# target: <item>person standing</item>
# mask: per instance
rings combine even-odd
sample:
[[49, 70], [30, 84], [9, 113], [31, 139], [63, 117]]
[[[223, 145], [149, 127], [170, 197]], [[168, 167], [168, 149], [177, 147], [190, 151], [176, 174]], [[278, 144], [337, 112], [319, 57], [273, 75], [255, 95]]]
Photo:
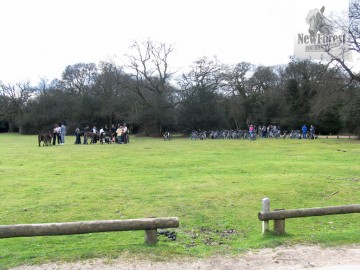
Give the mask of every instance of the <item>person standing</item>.
[[114, 124], [112, 124], [111, 129], [110, 128], [112, 142], [115, 142], [116, 134], [116, 130], [117, 130]]
[[267, 129], [265, 125], [264, 124], [261, 130], [262, 132], [262, 138], [266, 138], [266, 135]]
[[99, 134], [101, 138], [102, 133], [106, 132], [105, 131], [103, 127], [100, 127]]
[[84, 140], [83, 144], [87, 144], [88, 143], [87, 140], [88, 134], [90, 127], [89, 129], [89, 125], [86, 125], [84, 129]]
[[303, 139], [306, 139], [307, 135], [307, 126], [304, 124], [302, 127], [302, 135]]
[[57, 139], [58, 144], [61, 145], [62, 144], [61, 137], [61, 129], [60, 125], [61, 124], [57, 125], [56, 131]]
[[122, 136], [123, 128], [120, 124], [118, 128], [116, 131], [117, 137], [117, 141], [118, 139], [117, 143], [120, 144], [122, 143]]
[[121, 134], [122, 138], [122, 142], [126, 144], [127, 143], [127, 139], [128, 129], [126, 125], [126, 123], [124, 123], [122, 129], [122, 136]]
[[53, 130], [53, 145], [56, 145], [56, 141], [58, 138], [57, 139], [58, 136], [58, 132], [57, 134], [58, 129], [58, 125], [56, 124]]
[[310, 130], [310, 139], [314, 139], [315, 137], [315, 129], [313, 125], [311, 125]]
[[65, 143], [66, 127], [64, 123], [63, 122], [60, 128], [61, 144], [63, 145]]
[[251, 124], [250, 123], [249, 130], [250, 137], [253, 135], [254, 131], [254, 126]]
[[79, 127], [76, 127], [75, 132], [76, 139], [75, 144], [81, 144], [80, 131]]
[[97, 143], [97, 141], [100, 137], [99, 131], [96, 126], [95, 124], [92, 129], [92, 131], [93, 135], [92, 135], [90, 143]]
[[252, 140], [256, 139], [256, 126], [252, 124], [250, 124], [249, 129], [249, 139]]

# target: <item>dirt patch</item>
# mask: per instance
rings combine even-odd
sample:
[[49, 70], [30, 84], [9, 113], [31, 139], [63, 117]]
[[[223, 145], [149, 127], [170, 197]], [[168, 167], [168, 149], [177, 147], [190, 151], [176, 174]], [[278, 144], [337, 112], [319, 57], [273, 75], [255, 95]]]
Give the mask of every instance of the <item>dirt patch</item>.
[[90, 270], [94, 269], [111, 270], [124, 270], [133, 269], [137, 270], [150, 269], [162, 270], [181, 269], [187, 270], [198, 269], [212, 270], [217, 269], [228, 270], [232, 269], [253, 270], [263, 269], [272, 270], [293, 270], [297, 269], [336, 270], [334, 269], [351, 270], [360, 269], [360, 245], [326, 248], [318, 246], [299, 246], [269, 248], [251, 251], [247, 253], [232, 257], [228, 256], [218, 256], [205, 259], [184, 259], [180, 261], [160, 262], [156, 262], [148, 260], [140, 260], [125, 258], [120, 258], [112, 260], [104, 259], [90, 260], [71, 263], [54, 263], [37, 266], [23, 266], [12, 269], [15, 270], [76, 270]]

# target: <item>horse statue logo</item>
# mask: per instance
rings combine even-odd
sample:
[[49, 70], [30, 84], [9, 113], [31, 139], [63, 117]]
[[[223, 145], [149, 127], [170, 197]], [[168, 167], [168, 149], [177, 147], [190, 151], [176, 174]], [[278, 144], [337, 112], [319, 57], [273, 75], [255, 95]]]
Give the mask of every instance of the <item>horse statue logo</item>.
[[323, 15], [323, 14], [325, 10], [325, 6], [323, 6], [320, 10], [316, 9], [316, 8], [312, 10], [309, 11], [306, 18], [306, 22], [309, 26], [309, 27], [308, 31], [311, 36], [314, 36], [319, 32], [324, 35], [330, 35], [332, 32], [332, 22]]

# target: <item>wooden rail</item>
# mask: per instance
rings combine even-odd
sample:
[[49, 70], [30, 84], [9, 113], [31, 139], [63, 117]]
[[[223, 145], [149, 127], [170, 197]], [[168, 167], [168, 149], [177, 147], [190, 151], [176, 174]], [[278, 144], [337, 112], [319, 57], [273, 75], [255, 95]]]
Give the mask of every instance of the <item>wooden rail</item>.
[[283, 209], [275, 209], [274, 211], [270, 211], [270, 201], [268, 198], [264, 198], [262, 202], [262, 211], [258, 213], [258, 219], [263, 222], [263, 233], [269, 230], [269, 220], [274, 220], [274, 230], [275, 234], [285, 234], [285, 219], [289, 218], [310, 217], [315, 216], [332, 215], [343, 214], [360, 213], [360, 205], [358, 204], [353, 205], [337, 206], [324, 207], [312, 208], [307, 208], [287, 210]]
[[329, 215], [342, 214], [356, 213], [360, 213], [360, 205], [347, 205], [345, 206], [336, 206], [316, 208], [308, 208], [289, 210], [279, 210], [270, 212], [262, 211], [258, 213], [258, 219], [262, 221], [272, 220], [276, 220], [290, 218], [306, 217], [317, 216]]
[[359, 139], [359, 136], [353, 135], [318, 135], [318, 138], [335, 139]]
[[175, 228], [179, 227], [179, 221], [177, 217], [169, 217], [165, 218], [145, 218], [139, 219], [117, 220], [110, 220], [90, 221], [78, 222], [56, 223], [30, 224], [4, 225], [0, 225], [0, 238], [24, 237], [41, 236], [62, 235], [81, 234], [103, 232], [120, 231], [143, 230], [145, 231], [145, 242], [148, 244], [155, 244], [157, 241], [157, 229], [170, 228]]

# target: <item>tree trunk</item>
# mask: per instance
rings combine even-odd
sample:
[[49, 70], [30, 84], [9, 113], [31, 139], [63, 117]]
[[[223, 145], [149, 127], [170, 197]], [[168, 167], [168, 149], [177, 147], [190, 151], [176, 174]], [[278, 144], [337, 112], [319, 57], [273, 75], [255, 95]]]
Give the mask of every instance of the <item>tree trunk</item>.
[[158, 126], [159, 126], [159, 130], [158, 128], [159, 132], [160, 137], [161, 136], [163, 132], [162, 131], [162, 123], [160, 119]]
[[14, 132], [14, 125], [12, 121], [10, 120], [8, 123], [9, 126], [8, 131], [9, 132], [11, 133]]

